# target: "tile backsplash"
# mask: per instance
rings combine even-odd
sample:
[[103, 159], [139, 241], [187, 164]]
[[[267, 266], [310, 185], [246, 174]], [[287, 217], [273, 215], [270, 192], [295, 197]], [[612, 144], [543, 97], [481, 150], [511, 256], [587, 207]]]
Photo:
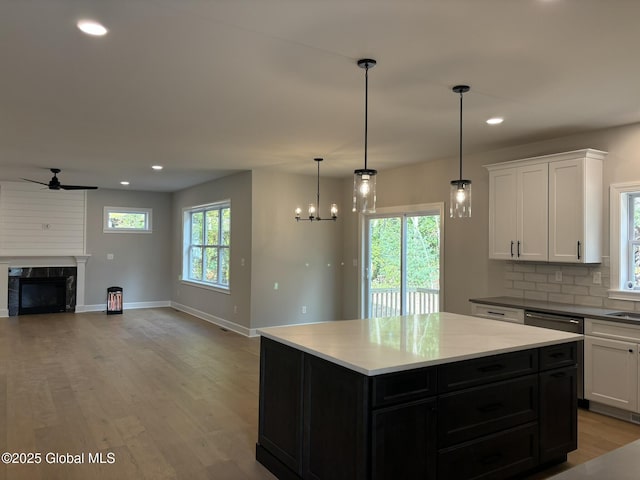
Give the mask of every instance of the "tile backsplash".
[[[504, 280], [503, 287], [505, 295], [513, 297], [554, 302], [631, 311], [635, 310], [640, 311], [640, 302], [609, 299], [607, 293], [610, 286], [610, 276], [609, 257], [604, 257], [602, 264], [592, 265], [557, 264], [526, 262], [506, 262], [504, 268]], [[599, 275], [601, 284], [593, 282]]]

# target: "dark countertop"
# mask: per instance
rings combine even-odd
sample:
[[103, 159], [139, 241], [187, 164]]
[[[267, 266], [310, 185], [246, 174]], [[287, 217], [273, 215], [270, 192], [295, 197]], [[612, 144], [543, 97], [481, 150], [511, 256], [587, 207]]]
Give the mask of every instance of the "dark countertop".
[[604, 479], [619, 480], [637, 480], [640, 475], [640, 440], [639, 440], [583, 463], [550, 478], [549, 480], [583, 480], [587, 479], [600, 480]]
[[[579, 305], [558, 303], [503, 296], [497, 297], [489, 297], [468, 299], [473, 303], [518, 308], [554, 314], [567, 315], [613, 321], [623, 323], [640, 325], [640, 319], [616, 317], [610, 314], [621, 311], [619, 310], [593, 307]], [[629, 312], [629, 313], [638, 315], [638, 312]]]

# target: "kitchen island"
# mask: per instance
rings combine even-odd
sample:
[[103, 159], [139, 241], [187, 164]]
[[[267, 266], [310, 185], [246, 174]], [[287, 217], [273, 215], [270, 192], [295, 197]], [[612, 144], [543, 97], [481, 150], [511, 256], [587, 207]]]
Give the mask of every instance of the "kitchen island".
[[341, 321], [261, 329], [259, 433], [255, 457], [280, 479], [345, 479], [422, 478], [426, 479], [505, 478], [566, 460], [566, 454], [576, 448], [577, 428], [576, 384], [576, 350], [580, 335], [447, 313], [362, 320]]

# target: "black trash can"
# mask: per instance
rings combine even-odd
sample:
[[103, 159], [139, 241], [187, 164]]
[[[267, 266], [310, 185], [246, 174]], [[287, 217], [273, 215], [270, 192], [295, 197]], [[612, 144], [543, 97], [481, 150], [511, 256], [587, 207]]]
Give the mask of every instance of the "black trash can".
[[107, 315], [116, 314], [122, 314], [123, 310], [123, 288], [116, 286], [112, 286], [107, 289]]

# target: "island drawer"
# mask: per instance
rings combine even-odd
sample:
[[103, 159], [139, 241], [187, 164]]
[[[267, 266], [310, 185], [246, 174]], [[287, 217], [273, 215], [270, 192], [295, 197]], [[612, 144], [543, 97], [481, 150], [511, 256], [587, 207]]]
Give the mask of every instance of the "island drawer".
[[521, 378], [498, 382], [486, 386], [476, 387], [439, 396], [438, 401], [438, 445], [444, 447], [467, 441], [481, 436], [500, 431], [536, 420], [538, 416], [538, 376], [534, 374]]
[[499, 381], [535, 373], [538, 371], [538, 353], [536, 349], [527, 350], [479, 358], [440, 366], [438, 373], [438, 391], [442, 393], [480, 385], [495, 381]]
[[577, 363], [578, 346], [576, 342], [570, 342], [541, 348], [539, 360], [540, 364], [540, 370], [545, 371], [551, 369], [566, 367], [574, 365]]
[[430, 396], [437, 394], [436, 367], [429, 367], [394, 373], [380, 375], [372, 378], [372, 406], [375, 408], [382, 406], [405, 402]]
[[508, 478], [528, 470], [536, 466], [538, 462], [538, 423], [531, 423], [505, 431], [487, 436], [453, 447], [439, 451], [438, 458], [438, 473], [437, 478], [450, 480]]

